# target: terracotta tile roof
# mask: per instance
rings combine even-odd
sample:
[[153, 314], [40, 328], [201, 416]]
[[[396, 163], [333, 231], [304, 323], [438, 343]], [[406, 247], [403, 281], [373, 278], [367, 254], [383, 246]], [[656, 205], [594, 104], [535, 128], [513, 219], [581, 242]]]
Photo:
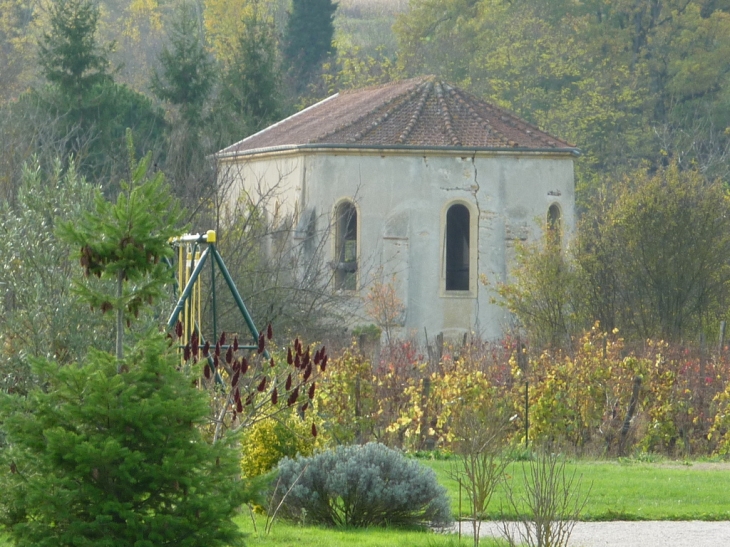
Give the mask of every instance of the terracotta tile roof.
[[540, 130], [521, 119], [464, 91], [437, 80], [432, 75], [363, 89], [348, 91], [334, 95], [223, 150], [219, 154], [249, 153], [255, 150], [300, 145], [349, 145], [361, 147], [378, 146], [553, 149], [566, 151], [576, 149], [566, 142]]

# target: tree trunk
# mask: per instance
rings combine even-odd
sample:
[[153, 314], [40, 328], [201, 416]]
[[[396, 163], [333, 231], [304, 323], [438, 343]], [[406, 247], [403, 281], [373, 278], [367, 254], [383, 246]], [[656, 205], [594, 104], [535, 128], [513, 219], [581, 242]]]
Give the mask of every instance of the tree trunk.
[[124, 318], [124, 310], [122, 302], [123, 290], [124, 271], [120, 270], [117, 275], [117, 296], [116, 325], [116, 346], [117, 368], [117, 373], [121, 372], [123, 353]]

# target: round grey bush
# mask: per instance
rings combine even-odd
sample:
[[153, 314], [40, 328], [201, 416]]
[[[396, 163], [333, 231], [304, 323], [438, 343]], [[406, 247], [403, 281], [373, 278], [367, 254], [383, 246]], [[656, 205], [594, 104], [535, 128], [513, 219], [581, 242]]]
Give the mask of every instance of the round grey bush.
[[449, 502], [445, 489], [437, 483], [434, 472], [414, 460], [409, 460], [400, 453], [378, 443], [369, 443], [363, 446], [342, 446], [307, 458], [285, 459], [278, 464], [279, 475], [275, 493], [275, 506], [282, 502], [280, 511], [285, 517], [334, 526], [423, 525], [444, 526], [452, 521]]

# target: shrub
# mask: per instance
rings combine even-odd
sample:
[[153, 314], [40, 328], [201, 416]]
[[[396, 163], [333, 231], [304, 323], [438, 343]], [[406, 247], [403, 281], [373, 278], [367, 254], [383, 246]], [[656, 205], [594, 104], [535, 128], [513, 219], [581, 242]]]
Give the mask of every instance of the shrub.
[[305, 518], [310, 522], [338, 526], [405, 525], [445, 525], [452, 521], [446, 490], [437, 483], [434, 472], [415, 461], [405, 458], [401, 453], [377, 443], [369, 443], [363, 446], [341, 446], [309, 458], [285, 459], [279, 463], [279, 479], [275, 494], [275, 506], [283, 498], [281, 514], [287, 517], [297, 519]]
[[318, 445], [322, 436], [312, 437], [311, 432], [311, 424], [294, 413], [267, 418], [258, 422], [245, 431], [242, 438], [242, 458], [241, 463], [243, 474], [247, 477], [255, 477], [272, 470], [283, 457], [310, 456]]
[[235, 438], [227, 436], [214, 445], [207, 442], [198, 426], [206, 420], [209, 408], [205, 394], [191, 385], [190, 379], [175, 369], [177, 358], [160, 335], [142, 340], [123, 363], [124, 372], [116, 374], [117, 360], [109, 354], [91, 350], [83, 366], [59, 366], [53, 362], [37, 361], [34, 370], [45, 389], [36, 388], [26, 396], [8, 395], [0, 396], [0, 416], [5, 445], [0, 454], [0, 463], [6, 471], [0, 474], [0, 523], [16, 547], [41, 547], [80, 545], [107, 547], [112, 545], [210, 547], [239, 544], [243, 534], [232, 520], [247, 494], [246, 485], [238, 479]]
[[502, 534], [509, 547], [525, 546], [530, 547], [567, 547], [574, 527], [586, 503], [592, 484], [585, 490], [582, 483], [582, 476], [577, 476], [575, 469], [571, 472], [566, 469], [566, 459], [556, 453], [537, 453], [535, 458], [522, 466], [524, 490], [517, 494], [513, 481], [508, 482], [506, 490], [507, 506], [517, 514], [517, 523], [502, 520]]

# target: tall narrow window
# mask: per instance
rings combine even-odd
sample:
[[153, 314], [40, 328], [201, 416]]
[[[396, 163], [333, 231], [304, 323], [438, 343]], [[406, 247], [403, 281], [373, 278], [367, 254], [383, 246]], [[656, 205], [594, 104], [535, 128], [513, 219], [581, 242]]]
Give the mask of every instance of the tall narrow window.
[[468, 291], [470, 278], [470, 214], [468, 208], [461, 204], [455, 204], [448, 209], [446, 216], [446, 280], [445, 287], [447, 291]]
[[357, 286], [357, 260], [358, 256], [357, 247], [357, 212], [355, 206], [350, 202], [343, 202], [336, 208], [336, 236], [335, 259], [336, 268], [335, 275], [335, 288], [345, 290], [355, 290]]
[[560, 245], [561, 237], [561, 214], [559, 206], [556, 204], [552, 204], [548, 210], [547, 219], [548, 241], [553, 244]]

